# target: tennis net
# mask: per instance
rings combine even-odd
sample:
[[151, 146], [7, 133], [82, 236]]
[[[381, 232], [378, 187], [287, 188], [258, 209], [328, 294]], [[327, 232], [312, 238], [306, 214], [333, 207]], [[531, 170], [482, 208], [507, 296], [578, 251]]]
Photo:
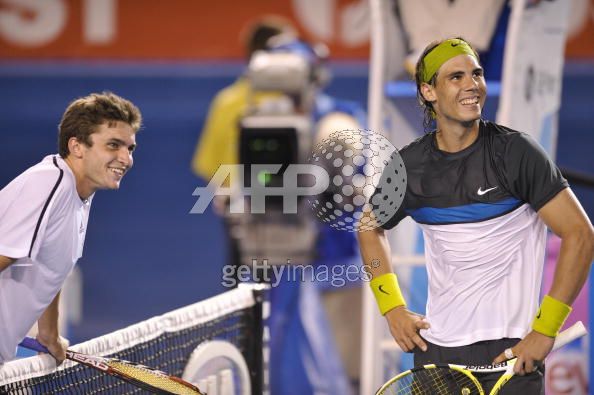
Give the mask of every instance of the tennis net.
[[[220, 381], [227, 377], [226, 392], [232, 387], [235, 394], [258, 394], [267, 392], [267, 381], [263, 363], [265, 348], [263, 341], [266, 290], [264, 286], [242, 284], [239, 288], [114, 332], [71, 347], [70, 349], [84, 354], [111, 357], [139, 363], [161, 370], [199, 385], [202, 390], [214, 395], [224, 389], [225, 384]], [[4, 363], [0, 368], [0, 394], [140, 394], [144, 391], [123, 381], [67, 360], [57, 368], [52, 357], [47, 354]]]

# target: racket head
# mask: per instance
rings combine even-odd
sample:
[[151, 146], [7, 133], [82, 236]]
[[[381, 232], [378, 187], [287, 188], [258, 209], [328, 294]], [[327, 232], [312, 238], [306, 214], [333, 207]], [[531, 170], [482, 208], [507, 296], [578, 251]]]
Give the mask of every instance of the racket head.
[[484, 391], [481, 385], [471, 372], [459, 366], [443, 364], [429, 364], [406, 371], [394, 377], [383, 385], [376, 393], [376, 395], [448, 395], [454, 394], [467, 395], [484, 395]]
[[136, 386], [151, 392], [161, 394], [192, 395], [204, 395], [197, 387], [175, 376], [171, 376], [164, 372], [150, 367], [124, 360], [105, 358], [104, 362], [109, 368], [107, 373], [115, 376]]
[[[171, 376], [164, 372], [144, 365], [114, 358], [108, 358], [83, 354], [70, 350], [66, 350], [66, 357], [73, 361], [98, 370], [110, 375], [118, 378], [147, 391], [160, 394], [195, 395], [204, 395], [197, 387], [175, 376]], [[35, 339], [31, 338], [26, 338], [19, 344], [29, 349], [41, 352], [49, 353], [48, 349]]]

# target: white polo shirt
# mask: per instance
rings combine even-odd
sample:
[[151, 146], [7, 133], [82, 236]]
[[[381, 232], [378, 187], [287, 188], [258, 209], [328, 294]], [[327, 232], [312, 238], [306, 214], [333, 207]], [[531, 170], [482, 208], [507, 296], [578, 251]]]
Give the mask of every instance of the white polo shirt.
[[45, 157], [41, 162], [28, 169], [16, 178], [0, 191], [0, 255], [18, 259], [0, 274], [0, 362], [15, 358], [16, 347], [52, 301], [61, 288], [64, 281], [82, 254], [92, 196], [83, 202], [77, 192], [74, 174], [62, 158], [58, 154]]

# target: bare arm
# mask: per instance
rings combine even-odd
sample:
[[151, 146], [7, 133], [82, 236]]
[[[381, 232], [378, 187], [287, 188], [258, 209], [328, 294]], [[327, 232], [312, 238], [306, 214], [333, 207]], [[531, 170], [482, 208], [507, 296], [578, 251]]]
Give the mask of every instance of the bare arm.
[[548, 295], [569, 305], [573, 303], [587, 279], [594, 256], [594, 230], [587, 216], [579, 202], [571, 190], [566, 188], [539, 210], [538, 214], [551, 230], [562, 239], [561, 246], [553, 281]]
[[[392, 335], [403, 351], [408, 352], [412, 351], [416, 346], [425, 351], [427, 348], [426, 344], [418, 334], [419, 329], [426, 329], [430, 326], [424, 319], [424, 317], [408, 310], [405, 306], [400, 306], [388, 311], [385, 315]], [[378, 228], [371, 231], [361, 232], [358, 233], [359, 245], [365, 267], [372, 278], [388, 273], [392, 273], [391, 262], [391, 254], [389, 244], [382, 229]]]
[[[539, 210], [538, 214], [550, 229], [561, 238], [562, 242], [552, 285], [548, 295], [566, 304], [571, 305], [579, 293], [588, 276], [592, 260], [594, 259], [594, 229], [578, 200], [570, 189], [566, 188], [558, 194]], [[517, 373], [522, 374], [533, 371], [534, 361], [542, 361], [549, 353], [553, 345], [554, 339], [532, 330], [522, 341], [512, 349], [520, 362], [516, 364], [515, 369]], [[494, 362], [499, 362], [507, 359], [502, 354]]]
[[38, 333], [37, 338], [41, 344], [47, 347], [51, 354], [56, 359], [59, 364], [66, 358], [65, 352], [68, 344], [64, 339], [60, 337], [58, 327], [59, 307], [60, 291], [43, 313], [38, 320]]
[[14, 258], [11, 258], [0, 255], [0, 273], [9, 266], [16, 261]]
[[366, 270], [370, 273], [372, 278], [388, 273], [392, 272], [390, 255], [391, 255], [390, 247], [384, 232], [381, 228], [377, 228], [371, 231], [361, 232], [357, 233], [361, 253]]

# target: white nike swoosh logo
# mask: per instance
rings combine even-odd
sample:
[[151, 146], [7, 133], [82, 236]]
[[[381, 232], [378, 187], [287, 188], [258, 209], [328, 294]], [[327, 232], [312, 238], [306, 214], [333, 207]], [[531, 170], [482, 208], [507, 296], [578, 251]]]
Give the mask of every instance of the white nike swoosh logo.
[[497, 186], [484, 190], [482, 190], [482, 186], [481, 188], [480, 186], [477, 192], [478, 195], [481, 196], [487, 193], [492, 190], [499, 188]]

